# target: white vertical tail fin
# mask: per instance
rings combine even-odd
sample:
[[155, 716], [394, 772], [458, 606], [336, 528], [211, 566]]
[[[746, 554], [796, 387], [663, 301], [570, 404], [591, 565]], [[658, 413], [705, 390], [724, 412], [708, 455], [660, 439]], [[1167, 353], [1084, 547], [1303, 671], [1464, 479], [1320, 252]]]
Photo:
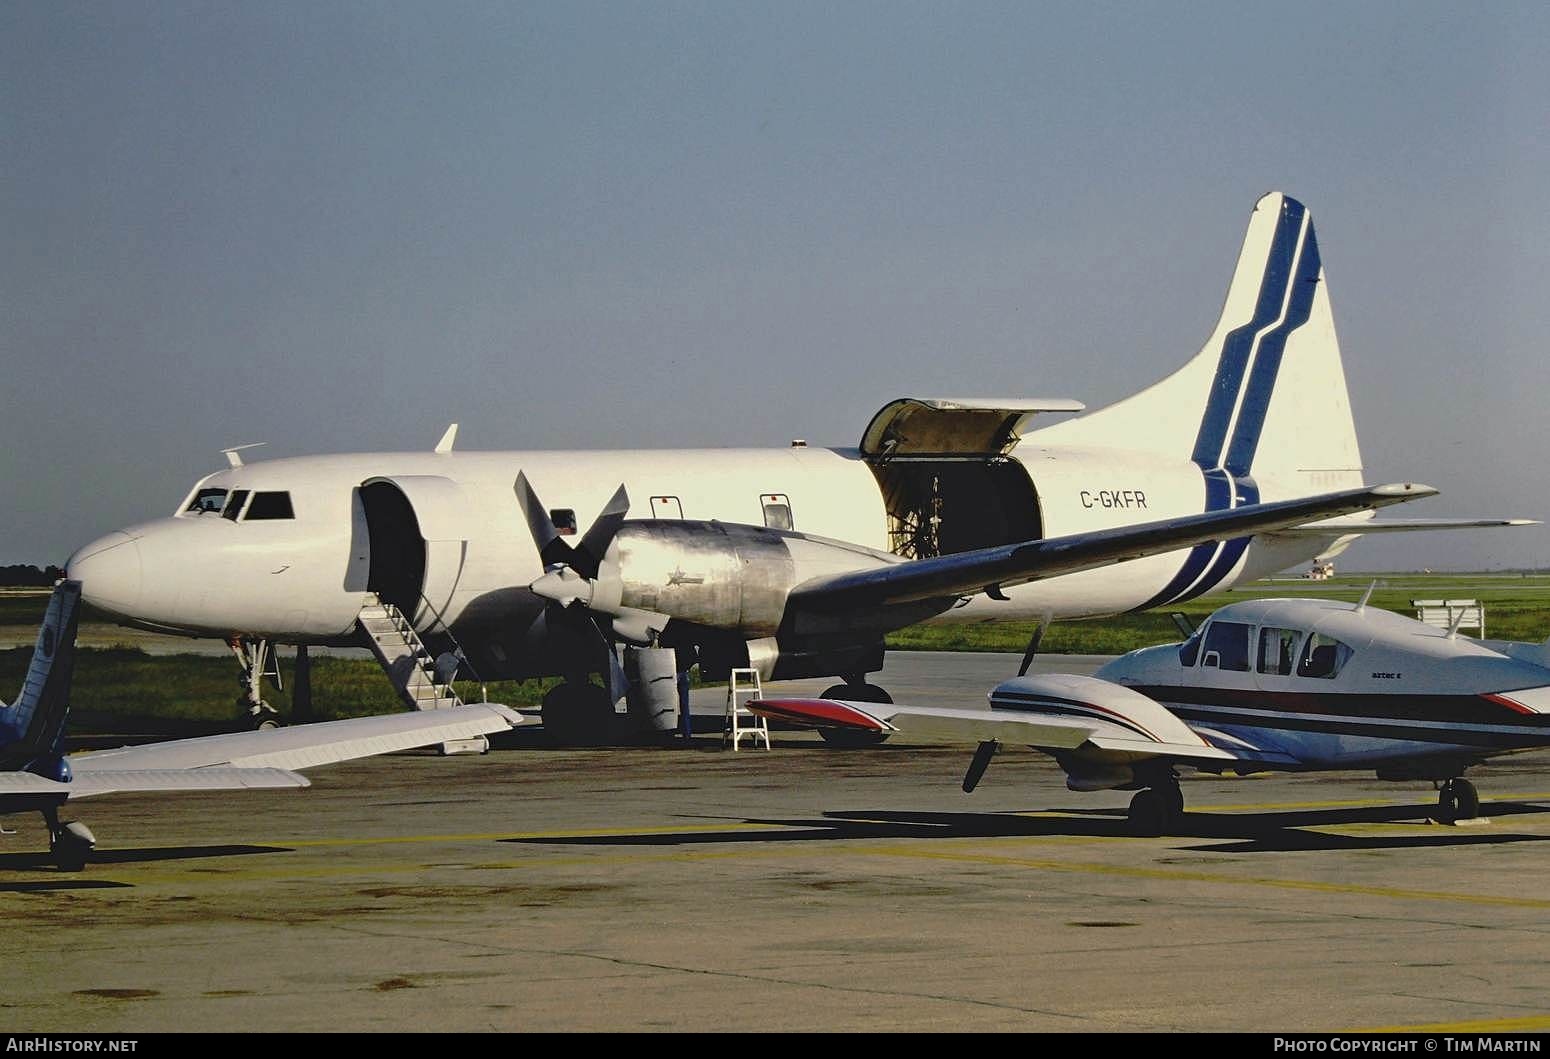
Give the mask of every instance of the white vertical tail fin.
[[80, 582], [66, 581], [57, 585], [50, 600], [21, 692], [15, 704], [0, 708], [0, 770], [30, 769], [37, 763], [49, 765], [62, 755], [62, 736], [68, 710], [80, 603]]
[[1361, 460], [1318, 244], [1310, 214], [1300, 201], [1272, 192], [1256, 203], [1219, 322], [1203, 350], [1172, 375], [1130, 397], [1089, 414], [1036, 432], [1038, 442], [1142, 449], [1192, 459], [1205, 474], [1215, 508], [1224, 496], [1247, 504], [1267, 486], [1265, 499], [1283, 499], [1360, 486]]
[[[1352, 488], [1362, 485], [1361, 458], [1317, 240], [1309, 212], [1299, 201], [1271, 192], [1256, 203], [1220, 318], [1206, 347], [1176, 372], [1145, 390], [1086, 416], [1036, 432], [1037, 443], [1140, 449], [1193, 461], [1202, 473], [1207, 512]], [[1195, 547], [1175, 578], [1137, 610], [1186, 600], [1213, 590], [1240, 563], [1250, 543], [1247, 537]]]

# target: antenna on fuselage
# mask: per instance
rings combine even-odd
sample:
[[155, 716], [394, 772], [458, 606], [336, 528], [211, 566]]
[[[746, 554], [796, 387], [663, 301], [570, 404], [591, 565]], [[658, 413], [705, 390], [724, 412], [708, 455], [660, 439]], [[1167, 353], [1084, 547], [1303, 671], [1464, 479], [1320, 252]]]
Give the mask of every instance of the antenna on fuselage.
[[222, 449], [221, 451], [225, 456], [230, 467], [234, 469], [244, 466], [240, 453], [245, 450], [260, 447], [267, 444], [263, 442], [243, 444]]
[[1378, 579], [1374, 578], [1371, 582], [1355, 607], [1355, 612], [1359, 614], [1363, 612], [1370, 599], [1373, 594], [1378, 583]]
[[433, 450], [437, 454], [443, 454], [450, 453], [453, 449], [455, 442], [459, 424], [453, 421], [447, 428]]

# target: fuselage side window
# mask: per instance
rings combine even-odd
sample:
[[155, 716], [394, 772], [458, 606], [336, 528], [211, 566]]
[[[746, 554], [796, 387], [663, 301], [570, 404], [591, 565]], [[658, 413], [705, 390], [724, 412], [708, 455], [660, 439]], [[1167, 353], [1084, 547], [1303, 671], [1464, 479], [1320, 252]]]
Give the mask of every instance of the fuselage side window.
[[185, 513], [218, 513], [222, 511], [227, 497], [227, 490], [223, 488], [201, 488], [195, 495], [185, 509]]
[[258, 520], [287, 520], [295, 517], [290, 493], [281, 491], [262, 491], [254, 494], [243, 520], [247, 521]]
[[1258, 672], [1262, 674], [1285, 676], [1291, 675], [1301, 633], [1297, 630], [1267, 626], [1261, 629], [1259, 643]]
[[1297, 675], [1303, 677], [1334, 679], [1354, 652], [1349, 646], [1332, 637], [1316, 632], [1310, 635], [1297, 668]]
[[222, 517], [232, 521], [236, 521], [249, 495], [250, 490], [233, 490], [222, 512]]
[[1202, 666], [1231, 671], [1248, 671], [1250, 667], [1250, 646], [1253, 627], [1247, 624], [1233, 622], [1213, 621], [1207, 628], [1203, 646]]

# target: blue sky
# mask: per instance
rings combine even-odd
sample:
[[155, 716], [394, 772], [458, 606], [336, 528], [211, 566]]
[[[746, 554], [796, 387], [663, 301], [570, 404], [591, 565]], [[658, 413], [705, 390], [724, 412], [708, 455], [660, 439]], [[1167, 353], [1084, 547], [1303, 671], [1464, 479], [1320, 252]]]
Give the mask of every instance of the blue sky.
[[[1216, 317], [1250, 207], [1268, 189], [1304, 200], [1316, 218], [1369, 480], [1422, 480], [1445, 492], [1407, 514], [1550, 516], [1544, 336], [1550, 331], [1550, 216], [1539, 189], [1550, 169], [1550, 8], [1524, 4], [919, 4], [15, 3], [0, 6], [0, 351], [9, 393], [0, 427], [0, 562], [56, 562], [100, 532], [167, 512], [228, 444], [268, 440], [267, 455], [429, 447], [454, 418], [470, 448], [854, 444], [871, 413], [895, 395], [965, 394], [1075, 397], [1097, 407], [1165, 374], [1200, 347]], [[1428, 535], [1360, 544], [1346, 564], [1370, 568], [1550, 565], [1550, 530]]]

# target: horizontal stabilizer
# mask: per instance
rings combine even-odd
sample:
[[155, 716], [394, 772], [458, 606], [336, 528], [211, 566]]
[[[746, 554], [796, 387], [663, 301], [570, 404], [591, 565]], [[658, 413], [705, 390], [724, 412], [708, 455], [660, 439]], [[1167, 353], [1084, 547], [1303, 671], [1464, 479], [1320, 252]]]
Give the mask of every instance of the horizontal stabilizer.
[[71, 760], [78, 785], [90, 775], [125, 770], [170, 769], [207, 769], [215, 765], [242, 768], [304, 769], [319, 765], [507, 731], [529, 721], [506, 707], [494, 704], [473, 704], [437, 710], [348, 719], [265, 731], [234, 733], [84, 754]]
[[1277, 531], [1281, 535], [1298, 535], [1321, 536], [1333, 533], [1352, 534], [1485, 528], [1517, 527], [1542, 524], [1537, 520], [1514, 518], [1461, 518], [1365, 519], [1358, 517], [1339, 517]]

